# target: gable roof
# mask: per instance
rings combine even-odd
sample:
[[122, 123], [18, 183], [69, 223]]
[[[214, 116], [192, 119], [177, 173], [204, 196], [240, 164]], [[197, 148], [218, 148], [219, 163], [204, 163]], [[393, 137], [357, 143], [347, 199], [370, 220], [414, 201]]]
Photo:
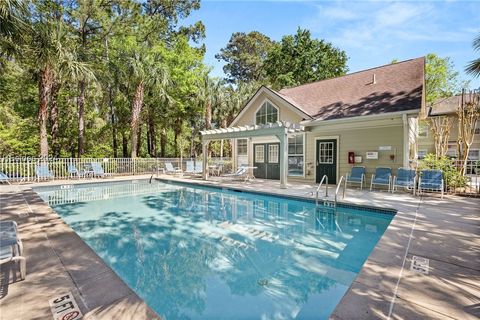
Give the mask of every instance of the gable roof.
[[304, 119], [313, 119], [302, 107], [297, 105], [289, 99], [281, 95], [277, 92], [263, 85], [262, 85], [248, 101], [245, 105], [237, 115], [229, 126], [234, 126], [243, 115], [250, 106], [255, 99], [264, 91], [267, 95], [272, 95], [276, 96], [282, 100], [286, 102], [287, 107], [296, 113]]
[[343, 76], [280, 90], [277, 94], [292, 104], [303, 110], [312, 117], [319, 120], [326, 120], [405, 111], [421, 109], [424, 104], [424, 71], [425, 59], [422, 57], [353, 73]]

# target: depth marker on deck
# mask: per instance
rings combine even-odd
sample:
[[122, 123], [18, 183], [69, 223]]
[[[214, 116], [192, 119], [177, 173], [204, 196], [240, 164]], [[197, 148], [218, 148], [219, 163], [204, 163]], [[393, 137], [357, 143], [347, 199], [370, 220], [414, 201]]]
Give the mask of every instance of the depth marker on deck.
[[428, 274], [429, 270], [429, 259], [422, 257], [417, 256], [413, 256], [412, 259], [410, 270], [415, 272], [424, 274]]
[[55, 298], [49, 300], [51, 310], [54, 320], [77, 320], [82, 319], [83, 316], [71, 292], [66, 293]]

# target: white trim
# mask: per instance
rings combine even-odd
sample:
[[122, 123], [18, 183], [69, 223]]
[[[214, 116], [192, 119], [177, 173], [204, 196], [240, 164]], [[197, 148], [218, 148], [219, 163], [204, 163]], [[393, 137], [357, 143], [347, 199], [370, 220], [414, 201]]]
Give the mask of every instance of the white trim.
[[403, 116], [405, 113], [406, 115], [413, 114], [419, 114], [419, 110], [409, 110], [407, 111], [393, 112], [389, 112], [380, 114], [360, 116], [356, 116], [345, 118], [326, 120], [321, 119], [309, 120], [304, 120], [300, 122], [301, 125], [306, 126], [316, 126], [320, 124], [325, 124], [343, 122], [353, 122], [373, 120], [381, 119], [386, 118], [394, 118]]
[[[277, 111], [277, 120], [270, 123], [275, 123], [279, 121], [280, 121], [280, 108], [275, 105], [270, 99], [266, 98], [263, 101], [255, 111], [253, 114], [253, 122], [251, 122], [255, 125], [265, 125], [263, 124], [257, 124], [256, 121], [256, 116], [257, 114], [266, 102], [270, 103]], [[268, 124], [268, 121], [267, 123], [264, 124]]]
[[284, 105], [297, 114], [302, 118], [312, 118], [311, 116], [306, 113], [302, 111], [297, 107], [293, 105], [281, 96], [275, 93], [276, 92], [264, 86], [262, 86], [249, 101], [245, 106], [235, 118], [229, 126], [230, 127], [235, 126], [239, 120], [243, 117], [244, 114], [256, 100], [258, 96], [262, 93], [264, 93], [270, 97], [275, 96], [281, 100], [283, 102], [285, 102]]
[[[337, 136], [316, 136], [314, 140], [314, 153], [313, 157], [314, 161], [314, 180], [316, 184], [316, 173], [317, 165], [316, 160], [317, 162], [317, 141], [320, 140], [335, 140], [337, 141], [336, 146], [336, 179], [335, 183], [336, 185], [339, 178], [339, 152], [340, 148], [339, 146], [340, 140], [340, 136], [336, 135]], [[333, 182], [328, 182], [331, 183]]]

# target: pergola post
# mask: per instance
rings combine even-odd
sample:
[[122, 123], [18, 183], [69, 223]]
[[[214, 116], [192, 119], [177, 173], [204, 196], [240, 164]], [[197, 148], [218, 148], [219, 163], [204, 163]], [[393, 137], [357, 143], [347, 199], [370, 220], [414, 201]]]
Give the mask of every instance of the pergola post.
[[286, 130], [283, 130], [285, 131], [281, 134], [277, 136], [279, 138], [280, 142], [280, 148], [279, 152], [280, 160], [280, 188], [285, 189], [287, 188], [288, 165], [288, 134]]
[[208, 180], [208, 149], [209, 141], [202, 141], [202, 153], [203, 157], [202, 170], [202, 176], [203, 180]]

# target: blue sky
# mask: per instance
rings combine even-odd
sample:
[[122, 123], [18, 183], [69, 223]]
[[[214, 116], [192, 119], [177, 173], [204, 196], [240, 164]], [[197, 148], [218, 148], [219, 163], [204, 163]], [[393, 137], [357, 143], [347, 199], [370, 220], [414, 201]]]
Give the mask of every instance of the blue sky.
[[480, 78], [473, 78], [462, 72], [467, 62], [480, 55], [472, 50], [472, 40], [480, 31], [480, 1], [405, 1], [401, 2], [389, 1], [223, 1], [202, 0], [200, 10], [193, 12], [186, 23], [202, 20], [206, 28], [206, 38], [204, 42], [207, 48], [205, 59], [206, 63], [214, 67], [212, 75], [223, 77], [222, 63], [217, 61], [214, 56], [228, 41], [232, 33], [237, 31], [248, 32], [255, 30], [260, 31], [275, 40], [280, 40], [283, 35], [295, 33], [298, 27], [309, 29], [315, 38], [324, 39], [347, 52], [349, 72], [356, 71], [389, 63], [394, 58], [402, 60], [418, 57], [433, 52], [443, 57], [450, 56], [463, 80], [470, 80], [473, 88], [480, 88]]

